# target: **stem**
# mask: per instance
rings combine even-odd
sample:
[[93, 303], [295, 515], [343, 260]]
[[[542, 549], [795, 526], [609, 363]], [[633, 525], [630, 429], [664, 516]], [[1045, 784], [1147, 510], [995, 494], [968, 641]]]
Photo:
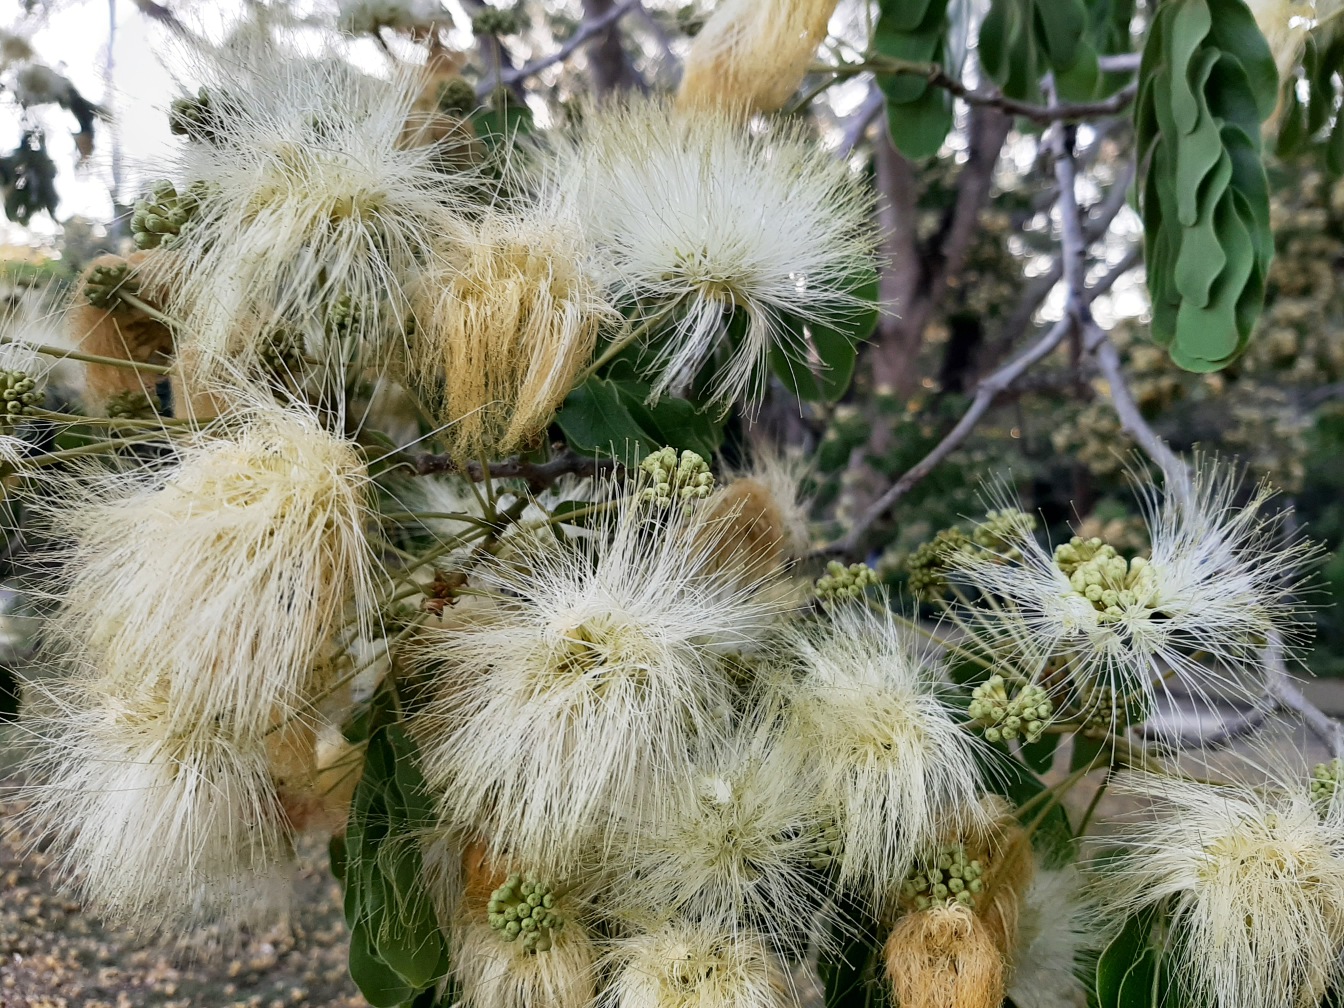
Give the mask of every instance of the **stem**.
[[586, 369], [573, 381], [573, 387], [579, 387], [633, 343], [653, 329], [667, 316], [672, 312], [672, 306], [665, 306], [636, 327], [630, 329], [621, 337], [608, 346], [606, 350]]
[[170, 328], [179, 328], [181, 324], [163, 313], [137, 296], [119, 289], [116, 294], [117, 298], [129, 306]]
[[1077, 831], [1077, 836], [1081, 837], [1085, 835], [1102, 798], [1108, 788], [1110, 777], [1108, 773], [1099, 784], [1085, 811]]
[[161, 375], [172, 374], [172, 366], [142, 363], [119, 358], [101, 356], [44, 344], [33, 343], [11, 337], [0, 339], [0, 345], [13, 344], [23, 346], [43, 355], [109, 366], [120, 367]]

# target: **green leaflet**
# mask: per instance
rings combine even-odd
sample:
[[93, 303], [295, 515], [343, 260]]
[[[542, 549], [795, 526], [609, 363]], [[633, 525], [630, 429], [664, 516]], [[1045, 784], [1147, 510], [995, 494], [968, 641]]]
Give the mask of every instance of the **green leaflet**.
[[985, 71], [1010, 98], [1039, 103], [1042, 99], [1041, 80], [1047, 72], [1053, 73], [1060, 96], [1067, 100], [1087, 100], [1095, 95], [1101, 83], [1093, 34], [1105, 35], [1108, 42], [1114, 41], [1114, 11], [1098, 3], [1096, 14], [1101, 31], [1094, 33], [1094, 19], [1085, 0], [994, 0], [979, 32], [979, 55]]
[[1152, 334], [1183, 369], [1208, 372], [1226, 366], [1246, 348], [1262, 304], [1265, 278], [1273, 250], [1268, 214], [1268, 186], [1261, 158], [1260, 122], [1274, 110], [1278, 77], [1271, 54], [1243, 0], [1166, 0], [1158, 6], [1143, 51], [1135, 124], [1144, 173], [1138, 188], [1145, 233], [1145, 257], [1153, 306]]
[[[908, 158], [921, 159], [935, 155], [952, 125], [952, 99], [943, 89], [933, 87], [921, 76], [910, 74], [881, 74], [879, 83], [887, 100], [889, 129], [894, 143]], [[944, 62], [948, 41], [947, 0], [881, 0], [872, 41], [873, 49], [884, 57], [918, 63]]]
[[350, 972], [366, 999], [376, 1008], [400, 1008], [436, 986], [449, 970], [448, 947], [428, 895], [418, 835], [433, 825], [433, 808], [418, 767], [415, 744], [399, 723], [389, 723], [375, 729], [368, 740], [363, 773], [355, 793], [346, 834], [330, 846], [333, 871], [344, 886], [344, 911], [351, 933]]

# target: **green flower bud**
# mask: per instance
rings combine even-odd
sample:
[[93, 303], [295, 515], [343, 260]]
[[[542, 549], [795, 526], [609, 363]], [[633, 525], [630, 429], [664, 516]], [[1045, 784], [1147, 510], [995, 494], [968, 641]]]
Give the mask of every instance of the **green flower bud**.
[[982, 890], [980, 879], [982, 871], [979, 861], [969, 861], [964, 845], [959, 844], [941, 848], [929, 858], [919, 860], [900, 887], [902, 901], [907, 905], [922, 910], [955, 902], [974, 908], [974, 894]]
[[1003, 677], [995, 673], [974, 689], [968, 711], [972, 721], [982, 726], [987, 740], [993, 742], [1016, 739], [1020, 736], [1027, 742], [1036, 742], [1048, 726], [1053, 707], [1042, 688], [1034, 685], [1026, 685], [1013, 697], [1009, 697]]
[[97, 266], [91, 270], [85, 280], [83, 293], [88, 302], [95, 307], [109, 311], [120, 303], [119, 293], [124, 291], [133, 295], [137, 289], [131, 265], [124, 260], [118, 263]]
[[822, 602], [834, 602], [860, 598], [867, 588], [878, 584], [879, 580], [875, 571], [865, 564], [857, 563], [851, 564], [847, 567], [838, 561], [832, 561], [827, 564], [826, 573], [815, 582], [815, 593]]
[[514, 875], [492, 893], [488, 905], [487, 919], [491, 927], [500, 932], [505, 941], [521, 940], [524, 948], [530, 952], [549, 951], [553, 946], [553, 934], [563, 926], [563, 918], [552, 910], [559, 894], [551, 884]]
[[647, 456], [641, 461], [639, 469], [649, 478], [649, 484], [640, 491], [641, 498], [660, 507], [669, 506], [675, 499], [689, 511], [694, 502], [708, 497], [716, 483], [705, 459], [693, 451], [683, 451], [679, 458], [674, 448], [666, 447]]

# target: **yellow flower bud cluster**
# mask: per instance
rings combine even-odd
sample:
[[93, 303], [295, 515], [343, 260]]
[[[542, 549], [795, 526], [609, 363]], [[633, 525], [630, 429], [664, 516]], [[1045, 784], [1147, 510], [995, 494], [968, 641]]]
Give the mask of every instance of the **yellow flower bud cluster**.
[[1054, 712], [1053, 705], [1044, 689], [1032, 684], [1022, 688], [1015, 697], [1010, 698], [1003, 677], [995, 674], [974, 689], [968, 712], [975, 721], [985, 726], [985, 737], [990, 742], [1007, 741], [1022, 737], [1027, 743], [1039, 740]]
[[815, 582], [815, 593], [820, 600], [828, 602], [836, 602], [860, 598], [868, 587], [876, 586], [879, 582], [876, 572], [866, 564], [854, 563], [847, 567], [838, 561], [832, 561], [827, 564], [826, 573]]
[[677, 500], [689, 508], [694, 501], [706, 498], [713, 490], [715, 481], [708, 464], [703, 457], [690, 450], [683, 451], [678, 459], [677, 451], [669, 446], [645, 456], [639, 467], [649, 478], [649, 483], [640, 491], [643, 499], [664, 507]]
[[1068, 577], [1071, 588], [1089, 601], [1104, 619], [1119, 619], [1137, 607], [1151, 609], [1156, 581], [1146, 559], [1137, 557], [1127, 560], [1119, 555], [1113, 547], [1095, 538], [1087, 540], [1074, 536], [1069, 543], [1056, 547], [1055, 561], [1060, 570]]
[[941, 849], [931, 862], [918, 865], [902, 884], [901, 897], [906, 904], [919, 911], [956, 904], [974, 909], [976, 895], [982, 891], [983, 866], [980, 860], [969, 859], [964, 845], [958, 844]]

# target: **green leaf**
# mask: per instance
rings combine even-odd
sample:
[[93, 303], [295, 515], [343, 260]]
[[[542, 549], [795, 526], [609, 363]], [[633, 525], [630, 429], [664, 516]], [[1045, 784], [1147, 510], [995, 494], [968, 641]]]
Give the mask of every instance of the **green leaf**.
[[1098, 1008], [1146, 1008], [1154, 1004], [1153, 993], [1158, 975], [1156, 954], [1149, 944], [1156, 911], [1149, 910], [1127, 919], [1122, 929], [1108, 945], [1098, 960], [1096, 970], [1096, 992]]
[[1057, 734], [1049, 734], [1041, 737], [1038, 741], [1023, 743], [1020, 748], [1022, 759], [1035, 772], [1039, 774], [1047, 773], [1051, 769], [1055, 752], [1058, 747], [1061, 736]]
[[1170, 102], [1176, 127], [1183, 134], [1192, 133], [1198, 124], [1204, 102], [1190, 76], [1194, 57], [1210, 30], [1212, 21], [1210, 12], [1204, 0], [1180, 0], [1170, 5], [1173, 12], [1169, 25], [1170, 36], [1167, 51], [1170, 70]]
[[1258, 109], [1258, 121], [1264, 122], [1272, 115], [1277, 105], [1280, 85], [1278, 71], [1271, 49], [1244, 0], [1209, 0], [1212, 17], [1209, 42], [1219, 49], [1235, 57], [1245, 72]]
[[365, 998], [373, 1008], [397, 1008], [415, 996], [417, 989], [403, 980], [395, 971], [379, 958], [374, 949], [368, 924], [363, 921], [356, 921], [350, 926], [349, 967], [351, 976]]
[[1070, 764], [1070, 773], [1086, 768], [1099, 768], [1108, 765], [1109, 759], [1103, 757], [1107, 744], [1104, 739], [1087, 736], [1077, 732], [1073, 737], [1072, 750]]
[[564, 433], [571, 448], [584, 453], [620, 456], [642, 454], [659, 446], [657, 436], [643, 427], [629, 409], [616, 382], [594, 375], [570, 393], [556, 416], [556, 422]]
[[921, 160], [936, 155], [953, 124], [953, 108], [950, 96], [942, 88], [928, 88], [916, 100], [901, 104], [888, 102], [888, 122], [892, 141], [908, 159]]
[[650, 433], [659, 446], [668, 445], [681, 450], [692, 450], [707, 458], [718, 453], [722, 443], [722, 421], [713, 414], [698, 408], [687, 399], [668, 395], [661, 396], [656, 403], [648, 403], [652, 388], [648, 383], [626, 379], [613, 381], [626, 408], [641, 428]]

